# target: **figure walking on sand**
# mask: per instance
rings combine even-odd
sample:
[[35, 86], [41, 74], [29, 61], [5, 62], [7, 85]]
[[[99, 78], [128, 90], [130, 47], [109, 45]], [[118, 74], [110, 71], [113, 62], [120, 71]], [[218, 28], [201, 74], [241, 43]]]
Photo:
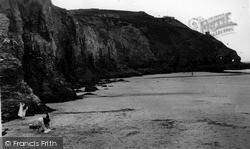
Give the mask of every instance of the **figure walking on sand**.
[[23, 103], [20, 102], [19, 111], [18, 112], [18, 116], [23, 119], [25, 118], [26, 112], [28, 110], [28, 106], [27, 106]]

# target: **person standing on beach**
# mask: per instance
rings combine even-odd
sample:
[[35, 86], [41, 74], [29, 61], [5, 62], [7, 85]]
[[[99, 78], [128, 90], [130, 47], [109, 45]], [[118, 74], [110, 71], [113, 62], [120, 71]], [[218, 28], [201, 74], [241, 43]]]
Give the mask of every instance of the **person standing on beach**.
[[26, 112], [28, 110], [28, 106], [27, 106], [23, 103], [20, 102], [19, 111], [18, 112], [18, 116], [23, 119], [25, 118]]

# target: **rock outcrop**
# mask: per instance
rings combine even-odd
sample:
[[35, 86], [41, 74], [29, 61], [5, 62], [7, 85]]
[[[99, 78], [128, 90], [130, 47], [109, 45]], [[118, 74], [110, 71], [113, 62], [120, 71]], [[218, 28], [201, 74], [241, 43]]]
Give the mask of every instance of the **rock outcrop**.
[[240, 63], [240, 58], [234, 50], [228, 48], [221, 42], [209, 35], [204, 35], [194, 31], [172, 17], [156, 18], [143, 12], [136, 12], [116, 11], [91, 9], [89, 10], [77, 10], [69, 11], [74, 18], [75, 24], [76, 24], [78, 40], [82, 40], [85, 49], [92, 57], [95, 68], [99, 69], [103, 72], [107, 72], [109, 77], [111, 71], [115, 70], [115, 72], [130, 70], [135, 71], [139, 73], [185, 71], [195, 71], [199, 70], [210, 71], [216, 71], [225, 69], [225, 67], [231, 67]]
[[24, 54], [22, 41], [21, 34], [10, 31], [11, 26], [11, 22], [5, 13], [0, 13], [0, 54], [0, 75], [1, 79], [0, 84], [1, 98], [1, 102], [2, 122], [8, 121], [13, 119], [18, 118], [17, 113], [19, 109], [19, 103], [22, 102], [26, 104], [29, 108], [26, 114], [28, 115], [33, 115], [36, 113], [40, 113], [49, 112], [53, 110], [49, 108], [33, 93], [33, 91], [27, 84], [24, 80], [24, 74], [22, 62], [22, 58]]
[[[100, 78], [113, 77], [123, 77], [153, 73], [162, 73], [180, 71], [217, 70], [222, 70], [228, 67], [236, 67], [241, 63], [240, 58], [235, 51], [226, 47], [223, 43], [208, 35], [201, 34], [192, 30], [177, 20], [171, 17], [155, 18], [143, 12], [114, 11], [93, 9], [85, 10], [67, 10], [59, 8], [53, 5], [50, 0], [0, 0], [0, 31], [1, 37], [0, 44], [0, 71], [1, 79], [3, 119], [9, 119], [10, 115], [15, 115], [19, 101], [23, 101], [31, 105], [30, 115], [44, 111], [36, 107], [44, 102], [61, 102], [76, 99], [76, 95], [73, 88], [84, 86], [92, 87], [97, 83]], [[47, 108], [44, 104], [43, 108]]]

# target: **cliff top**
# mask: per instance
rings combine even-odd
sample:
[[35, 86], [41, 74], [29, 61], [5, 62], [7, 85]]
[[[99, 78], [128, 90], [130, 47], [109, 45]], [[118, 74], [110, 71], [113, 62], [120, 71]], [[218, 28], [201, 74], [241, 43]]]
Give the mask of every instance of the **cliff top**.
[[96, 9], [79, 9], [75, 10], [69, 10], [74, 16], [81, 19], [84, 18], [96, 17], [97, 18], [112, 18], [117, 20], [120, 21], [131, 23], [136, 25], [137, 24], [141, 26], [146, 25], [147, 25], [166, 28], [173, 27], [178, 28], [176, 27], [189, 29], [186, 25], [182, 23], [173, 17], [169, 17], [157, 18], [146, 13], [147, 12], [141, 11], [126, 11], [114, 10]]

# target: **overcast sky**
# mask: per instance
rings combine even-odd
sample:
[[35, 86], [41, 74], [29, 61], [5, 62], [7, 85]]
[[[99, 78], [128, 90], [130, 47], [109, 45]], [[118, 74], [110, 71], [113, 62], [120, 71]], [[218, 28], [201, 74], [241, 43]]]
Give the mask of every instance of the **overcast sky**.
[[169, 16], [173, 16], [188, 26], [188, 21], [192, 18], [196, 18], [200, 16], [205, 19], [224, 13], [231, 12], [232, 15], [230, 16], [230, 20], [238, 24], [235, 28], [235, 32], [233, 34], [229, 34], [222, 36], [217, 36], [216, 38], [224, 43], [231, 48], [237, 51], [237, 52], [241, 57], [243, 61], [250, 61], [250, 13], [249, 9], [250, 5], [248, 0], [71, 0], [73, 1], [65, 0], [52, 0], [52, 3], [57, 6], [68, 9], [80, 9], [78, 8], [86, 9], [90, 8], [109, 9], [121, 10], [140, 11], [144, 11], [147, 13], [156, 17]]

